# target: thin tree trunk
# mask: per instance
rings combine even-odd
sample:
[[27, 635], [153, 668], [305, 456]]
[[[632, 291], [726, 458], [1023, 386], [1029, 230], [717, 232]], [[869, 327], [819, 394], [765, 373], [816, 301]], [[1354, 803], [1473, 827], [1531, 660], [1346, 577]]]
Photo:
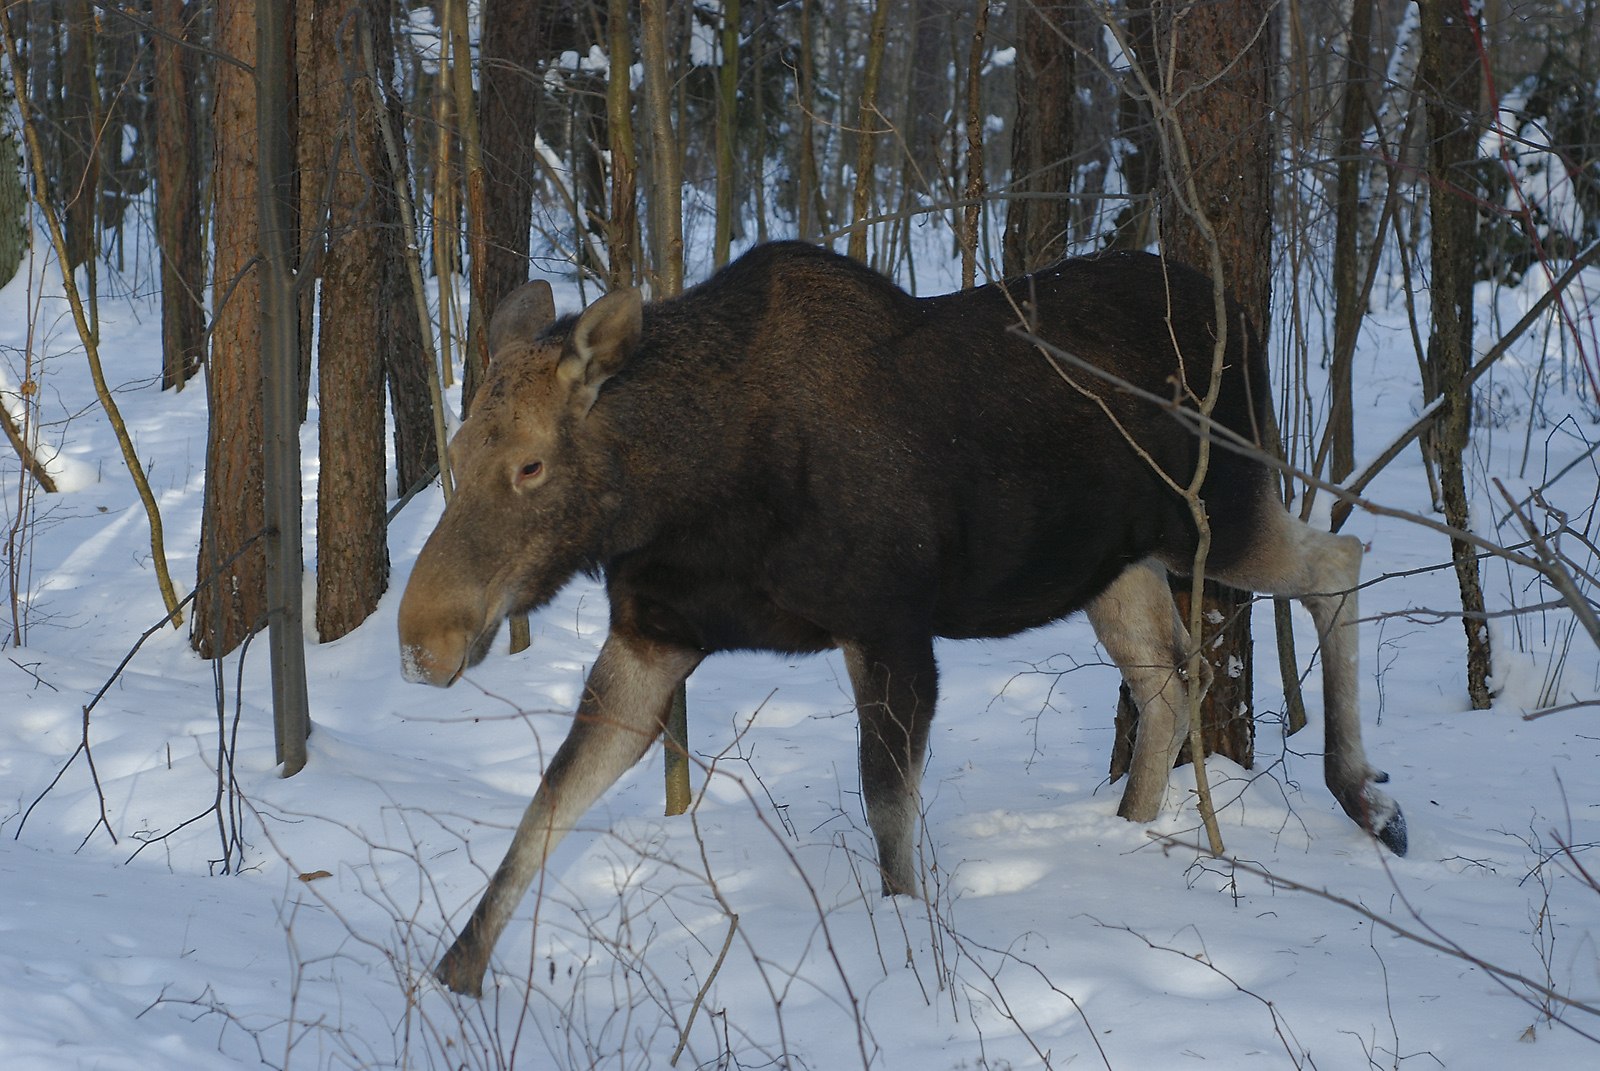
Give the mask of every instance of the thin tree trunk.
[[268, 627], [277, 759], [286, 778], [300, 771], [306, 763], [306, 741], [311, 729], [304, 658], [302, 593], [301, 478], [299, 443], [299, 312], [293, 278], [295, 157], [292, 140], [289, 60], [293, 27], [290, 0], [256, 0], [255, 118], [259, 171], [257, 212], [260, 255], [260, 378], [256, 386], [262, 412], [267, 621]]
[[[488, 209], [481, 136], [481, 101], [476, 103], [472, 85], [467, 3], [462, 0], [451, 8], [452, 22], [445, 29], [456, 98], [463, 160], [469, 276], [470, 305], [467, 347], [463, 360], [461, 399], [462, 417], [466, 417], [478, 386], [486, 372], [489, 359], [487, 336], [487, 310], [481, 306], [489, 300]], [[494, 73], [485, 63], [482, 74], [486, 83]], [[492, 29], [500, 21], [496, 16], [486, 26]], [[479, 48], [487, 48], [489, 41], [482, 41]], [[485, 15], [498, 16], [498, 9]]]
[[658, 261], [655, 267], [659, 291], [662, 296], [676, 295], [683, 287], [682, 172], [672, 118], [672, 84], [663, 0], [640, 0], [642, 54], [655, 180], [652, 185], [651, 209]]
[[715, 136], [716, 168], [716, 215], [713, 249], [713, 264], [718, 267], [727, 263], [738, 211], [735, 201], [734, 175], [735, 167], [734, 135], [737, 104], [739, 15], [740, 9], [739, 0], [724, 0], [722, 14], [721, 53], [718, 76], [717, 118]]
[[801, 8], [800, 63], [797, 77], [800, 101], [799, 142], [799, 172], [796, 182], [797, 231], [800, 238], [809, 239], [830, 229], [816, 155], [814, 114], [816, 109], [814, 38], [811, 0], [803, 0]]
[[[682, 186], [681, 160], [672, 121], [671, 86], [664, 6], [660, 0], [640, 0], [642, 55], [655, 175], [652, 185], [651, 211], [659, 261], [654, 267], [660, 296], [674, 296], [683, 286]], [[688, 759], [686, 684], [679, 684], [664, 714], [664, 764], [665, 814], [674, 815], [685, 813], [692, 798]]]
[[1354, 0], [1346, 61], [1336, 173], [1336, 209], [1333, 278], [1336, 304], [1333, 347], [1329, 364], [1330, 399], [1329, 428], [1330, 443], [1329, 480], [1342, 481], [1355, 469], [1352, 379], [1353, 359], [1359, 328], [1365, 314], [1366, 295], [1360, 261], [1359, 237], [1362, 211], [1363, 133], [1367, 124], [1370, 71], [1371, 29], [1374, 0]]
[[962, 248], [962, 288], [972, 288], [976, 280], [976, 264], [982, 206], [981, 201], [985, 188], [981, 95], [981, 73], [990, 7], [988, 0], [983, 0], [976, 13], [968, 61], [966, 93], [966, 115], [965, 120], [967, 147], [964, 219], [959, 235]]
[[156, 177], [157, 238], [161, 257], [162, 318], [162, 389], [179, 389], [199, 369], [204, 356], [205, 315], [202, 299], [204, 259], [200, 221], [197, 124], [195, 95], [197, 74], [194, 52], [187, 46], [193, 13], [182, 0], [154, 0], [152, 45], [155, 71]]
[[[1470, 361], [1473, 331], [1473, 270], [1477, 224], [1475, 167], [1481, 109], [1481, 76], [1473, 15], [1463, 0], [1420, 0], [1422, 47], [1420, 79], [1426, 98], [1432, 274], [1430, 335], [1427, 350], [1427, 401], [1442, 397], [1438, 421], [1425, 441], [1436, 462], [1446, 523], [1466, 531], [1471, 526], [1464, 461], [1470, 433], [1472, 394], [1461, 384]], [[1467, 644], [1467, 690], [1473, 709], [1486, 709], [1493, 703], [1487, 682], [1491, 669], [1491, 652], [1476, 554], [1471, 544], [1452, 538], [1451, 547], [1462, 603]]]
[[633, 136], [630, 76], [633, 50], [629, 22], [630, 3], [626, 0], [609, 0], [608, 33], [611, 62], [608, 83], [608, 127], [611, 155], [610, 209], [607, 233], [610, 286], [627, 287], [635, 283], [638, 240], [635, 144]]
[[[1160, 148], [1150, 103], [1135, 79], [1126, 76], [1117, 104], [1119, 138], [1125, 146], [1120, 163], [1129, 200], [1115, 217], [1110, 246], [1117, 249], [1144, 250], [1151, 244], [1154, 228], [1153, 192], [1156, 188], [1161, 165]], [[1125, 25], [1126, 46], [1141, 67], [1154, 79], [1158, 68], [1154, 48], [1154, 23], [1151, 11], [1140, 5], [1128, 13]]]
[[7, 408], [0, 405], [0, 426], [3, 426], [6, 437], [13, 447], [27, 472], [34, 478], [40, 489], [47, 493], [57, 493], [58, 487], [44, 464], [38, 460], [37, 456], [31, 447], [22, 427], [18, 427]]
[[871, 194], [874, 187], [874, 167], [876, 140], [881, 118], [877, 106], [877, 94], [885, 46], [885, 34], [889, 0], [875, 0], [869, 37], [864, 78], [856, 129], [857, 147], [852, 213], [853, 224], [848, 239], [848, 256], [866, 263], [868, 227], [865, 221], [871, 205]]
[[89, 0], [68, 0], [66, 10], [68, 46], [63, 62], [64, 86], [63, 109], [60, 119], [63, 142], [63, 171], [57, 177], [60, 203], [64, 205], [65, 231], [70, 270], [89, 263], [95, 257], [96, 205], [99, 182], [94, 108], [95, 84], [94, 16]]
[[[398, 96], [391, 91], [394, 74], [393, 0], [368, 0], [367, 35], [360, 45], [371, 61], [362, 63], [373, 115], [371, 180], [379, 273], [377, 349], [381, 357], [392, 415], [397, 495], [401, 495], [429, 476], [440, 460], [436, 434], [431, 326], [417, 315], [409, 274], [410, 244], [416, 238], [406, 228], [402, 198], [411, 188], [404, 145], [405, 115]], [[385, 137], [393, 137], [395, 152], [391, 153]], [[446, 280], [441, 280], [441, 305], [446, 291]]]

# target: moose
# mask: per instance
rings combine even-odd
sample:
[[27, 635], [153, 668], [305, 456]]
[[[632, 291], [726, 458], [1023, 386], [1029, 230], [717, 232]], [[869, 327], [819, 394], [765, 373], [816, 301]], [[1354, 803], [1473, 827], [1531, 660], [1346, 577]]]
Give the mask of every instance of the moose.
[[[547, 283], [531, 282], [502, 302], [489, 327], [490, 369], [449, 450], [458, 488], [420, 553], [399, 609], [400, 661], [408, 679], [447, 687], [483, 658], [504, 617], [543, 606], [578, 572], [605, 577], [611, 621], [567, 737], [553, 757], [481, 901], [434, 973], [451, 991], [478, 996], [494, 943], [558, 840], [657, 740], [674, 690], [706, 656], [722, 651], [842, 652], [858, 708], [860, 777], [885, 895], [920, 893], [914, 850], [921, 770], [939, 688], [933, 638], [1003, 638], [1083, 610], [1141, 711], [1131, 771], [1119, 814], [1135, 822], [1154, 819], [1189, 719], [1183, 665], [1191, 646], [1166, 577], [1191, 573], [1201, 532], [1183, 490], [1198, 471], [1202, 435], [1174, 411], [1196, 412], [1221, 348], [1220, 382], [1209, 419], [1238, 441], [1261, 442], [1270, 404], [1265, 358], [1235, 305], [1219, 306], [1211, 279], [1152, 254], [1115, 252], [1065, 261], [1025, 277], [931, 298], [915, 298], [869, 268], [822, 248], [788, 241], [758, 246], [682, 296], [646, 304], [637, 290], [613, 290], [578, 314], [556, 319]], [[1349, 817], [1398, 855], [1406, 851], [1405, 821], [1360, 742], [1356, 624], [1361, 542], [1310, 528], [1283, 509], [1260, 451], [1222, 448], [1217, 441], [1200, 487], [1211, 538], [1206, 574], [1241, 590], [1299, 597], [1311, 613], [1322, 645], [1326, 784]]]

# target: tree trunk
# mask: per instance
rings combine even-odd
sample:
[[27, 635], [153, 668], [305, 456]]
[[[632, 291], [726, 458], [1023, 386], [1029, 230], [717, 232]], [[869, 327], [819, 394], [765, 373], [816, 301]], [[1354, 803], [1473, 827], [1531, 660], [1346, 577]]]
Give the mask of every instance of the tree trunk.
[[[1160, 207], [1160, 235], [1164, 255], [1195, 266], [1228, 285], [1259, 333], [1254, 345], [1265, 345], [1265, 331], [1270, 322], [1272, 114], [1276, 36], [1271, 0], [1227, 0], [1200, 6], [1166, 0], [1156, 7], [1154, 57], [1172, 57], [1171, 85], [1160, 85], [1163, 106], [1171, 110], [1163, 131], [1164, 182]], [[1212, 669], [1212, 684], [1201, 705], [1202, 738], [1209, 753], [1222, 754], [1246, 767], [1253, 765], [1253, 672], [1250, 621], [1251, 595], [1206, 581], [1200, 615], [1202, 634], [1194, 637]], [[1174, 581], [1174, 593], [1189, 622], [1189, 581]]]
[[[665, 14], [661, 0], [642, 0], [640, 5], [642, 56], [654, 173], [650, 204], [652, 231], [656, 239], [656, 262], [653, 266], [658, 295], [666, 297], [678, 294], [683, 286], [682, 170], [672, 118], [670, 61], [666, 46]], [[664, 775], [665, 813], [670, 816], [685, 813], [692, 799], [687, 746], [686, 682], [679, 684], [664, 714]]]
[[962, 288], [969, 289], [975, 285], [977, 252], [980, 237], [981, 203], [986, 186], [982, 123], [981, 72], [990, 7], [988, 0], [982, 0], [976, 10], [967, 68], [965, 129], [967, 145], [966, 164], [965, 204], [958, 236], [962, 251]]
[[349, 0], [298, 0], [311, 8], [309, 49], [300, 52], [301, 136], [328, 147], [328, 244], [322, 260], [317, 360], [320, 411], [316, 615], [319, 638], [326, 642], [347, 634], [370, 615], [387, 585], [388, 565], [385, 534], [384, 341], [389, 319], [405, 310], [384, 307], [394, 296], [385, 262], [384, 224], [378, 213], [389, 169], [378, 134], [380, 117], [362, 70], [362, 19], [382, 19], [383, 13], [364, 3], [356, 16]]
[[[1158, 183], [1161, 165], [1160, 144], [1150, 103], [1136, 79], [1125, 74], [1117, 102], [1119, 140], [1124, 145], [1120, 165], [1129, 199], [1115, 217], [1109, 242], [1110, 248], [1145, 250], [1153, 240], [1155, 214], [1152, 197]], [[1158, 70], [1154, 49], [1154, 20], [1149, 8], [1139, 7], [1128, 13], [1125, 24], [1126, 39], [1137, 64], [1154, 80]]]
[[[1464, 458], [1470, 434], [1472, 395], [1461, 383], [1473, 352], [1473, 267], [1475, 262], [1478, 120], [1481, 113], [1481, 79], [1475, 21], [1464, 0], [1421, 0], [1422, 59], [1419, 80], [1426, 101], [1431, 239], [1431, 328], [1427, 351], [1426, 401], [1442, 398], [1438, 420], [1424, 441], [1437, 466], [1446, 523], [1465, 531], [1470, 525]], [[1473, 709], [1487, 709], [1493, 701], [1488, 685], [1491, 653], [1476, 555], [1471, 544], [1452, 538], [1451, 547], [1462, 603], [1467, 644], [1467, 690]]]
[[[528, 259], [536, 163], [534, 122], [540, 94], [539, 62], [544, 58], [549, 35], [544, 3], [537, 0], [485, 0], [480, 48], [480, 92], [477, 111], [483, 170], [483, 218], [472, 222], [483, 229], [482, 264], [474, 264], [469, 323], [469, 340], [462, 393], [464, 416], [484, 370], [487, 325], [500, 298], [529, 279]], [[465, 110], [471, 103], [463, 99], [458, 105]]]
[[608, 127], [611, 157], [610, 211], [606, 226], [610, 284], [613, 288], [634, 286], [638, 259], [638, 231], [635, 151], [632, 118], [631, 72], [633, 49], [629, 21], [630, 3], [625, 0], [609, 0], [608, 21], [609, 52], [612, 59], [608, 84]]
[[406, 229], [399, 190], [408, 186], [404, 112], [398, 96], [390, 91], [394, 73], [393, 0], [369, 0], [368, 26], [376, 69], [367, 73], [376, 107], [387, 110], [388, 128], [396, 138], [395, 160], [376, 131], [374, 137], [373, 193], [381, 277], [377, 303], [380, 311], [378, 350], [383, 361], [393, 423], [397, 495], [402, 495], [429, 476], [439, 461], [439, 443], [435, 428], [433, 361], [424, 340], [409, 273]]
[[682, 174], [672, 116], [672, 80], [668, 50], [663, 0], [640, 0], [642, 51], [654, 175], [651, 191], [652, 231], [655, 239], [657, 291], [663, 296], [678, 294], [683, 284]]
[[162, 314], [162, 389], [179, 389], [199, 368], [204, 357], [205, 315], [202, 296], [204, 265], [199, 197], [198, 154], [195, 90], [198, 70], [188, 31], [195, 14], [183, 0], [154, 0], [152, 45], [154, 64], [156, 199], [157, 238], [161, 260]]
[[85, 264], [94, 257], [96, 240], [96, 208], [99, 183], [95, 107], [95, 80], [94, 17], [89, 0], [67, 0], [66, 13], [68, 42], [63, 64], [63, 103], [60, 119], [63, 146], [62, 169], [58, 177], [58, 203], [62, 204], [70, 270]]
[[199, 587], [190, 642], [205, 658], [222, 657], [266, 623], [265, 575], [261, 390], [260, 279], [255, 262], [260, 249], [255, 98], [251, 71], [256, 59], [255, 0], [239, 0], [218, 6], [215, 37], [217, 51], [246, 65], [217, 62], [214, 113], [213, 231], [215, 247], [213, 259], [214, 326], [206, 376], [210, 411], [203, 518], [197, 569]]
[[[1277, 38], [1272, 0], [1226, 0], [1212, 5], [1163, 4], [1157, 16], [1158, 55], [1174, 47], [1176, 74], [1167, 95], [1174, 107], [1174, 123], [1186, 143], [1187, 164], [1165, 153], [1169, 190], [1196, 190], [1198, 205], [1186, 193], [1171, 197], [1163, 206], [1160, 223], [1163, 252], [1225, 282], [1257, 331], [1256, 345], [1264, 347], [1270, 322], [1274, 72]], [[1213, 683], [1202, 705], [1202, 734], [1208, 749], [1248, 767], [1253, 766], [1253, 669], [1249, 595], [1207, 582], [1201, 619], [1219, 626], [1219, 635], [1197, 637], [1213, 670]]]
[[721, 55], [719, 62], [715, 140], [716, 162], [716, 214], [713, 247], [713, 265], [719, 268], [728, 262], [732, 239], [736, 229], [738, 209], [735, 203], [735, 149], [734, 142], [736, 125], [738, 70], [739, 0], [724, 0], [722, 7]]
[[1015, 119], [1012, 137], [1012, 193], [1020, 195], [1007, 203], [1004, 242], [1004, 272], [1010, 278], [1052, 263], [1064, 254], [1072, 229], [1074, 180], [1080, 143], [1080, 94], [1089, 92], [1090, 60], [1103, 31], [1099, 18], [1083, 0], [1052, 2], [1024, 2], [1019, 13]]
[[875, 188], [874, 173], [876, 137], [883, 125], [877, 104], [877, 93], [882, 67], [889, 0], [875, 0], [867, 49], [866, 64], [855, 135], [857, 147], [852, 213], [853, 225], [848, 238], [848, 256], [863, 263], [867, 262], [867, 245], [868, 227], [865, 221], [871, 206], [871, 192]]
[[796, 180], [797, 237], [809, 240], [830, 227], [816, 154], [814, 117], [816, 105], [815, 78], [815, 48], [811, 0], [803, 0], [801, 7], [800, 62], [797, 74], [800, 112], [797, 133], [799, 140], [799, 170]]
[[305, 766], [310, 723], [304, 656], [302, 580], [303, 568], [299, 434], [299, 310], [293, 287], [295, 164], [289, 66], [294, 25], [289, 0], [256, 0], [255, 124], [258, 143], [258, 223], [260, 258], [261, 379], [258, 384], [262, 412], [267, 619], [277, 761], [283, 765], [283, 777], [292, 776]]
[[[10, 123], [0, 130], [0, 288], [9, 283], [19, 268], [29, 244], [30, 229], [27, 223], [27, 195], [22, 182], [20, 147], [18, 138]], [[10, 79], [6, 79], [0, 97], [0, 105], [9, 113], [15, 105]]]
[[1328, 476], [1335, 483], [1346, 479], [1355, 467], [1352, 381], [1353, 357], [1360, 325], [1365, 315], [1366, 295], [1360, 263], [1359, 237], [1362, 211], [1362, 135], [1367, 125], [1372, 12], [1375, 0], [1354, 0], [1348, 42], [1337, 158], [1335, 234], [1333, 272], [1336, 305], [1333, 347], [1329, 362], [1330, 400], [1329, 423], [1330, 449]]

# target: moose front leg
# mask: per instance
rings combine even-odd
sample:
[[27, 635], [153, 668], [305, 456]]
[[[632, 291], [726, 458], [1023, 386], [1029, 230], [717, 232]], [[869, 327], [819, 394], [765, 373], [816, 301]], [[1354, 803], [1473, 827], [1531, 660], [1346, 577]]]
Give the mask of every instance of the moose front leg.
[[915, 862], [916, 823], [920, 808], [919, 787], [928, 736], [937, 698], [937, 670], [930, 636], [887, 644], [847, 644], [843, 650], [856, 697], [860, 724], [860, 771], [868, 819], [876, 839], [883, 894], [920, 895]]
[[510, 846], [468, 922], [433, 973], [453, 992], [479, 997], [489, 958], [497, 941], [534, 878], [554, 848], [596, 799], [638, 761], [661, 732], [664, 713], [674, 691], [700, 661], [700, 653], [613, 632], [607, 639], [590, 674], [572, 729], [554, 756], [516, 830]]

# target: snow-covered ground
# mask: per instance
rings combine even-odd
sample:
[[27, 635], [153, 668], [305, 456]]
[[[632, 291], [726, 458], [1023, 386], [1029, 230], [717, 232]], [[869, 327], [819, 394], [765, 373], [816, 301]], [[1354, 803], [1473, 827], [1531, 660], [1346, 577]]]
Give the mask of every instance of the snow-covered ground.
[[[626, 777], [563, 845], [499, 946], [483, 1001], [447, 994], [426, 973], [477, 899], [568, 719], [607, 625], [603, 592], [581, 580], [535, 617], [530, 652], [494, 656], [448, 693], [401, 682], [394, 639], [398, 595], [441, 506], [436, 490], [411, 502], [390, 530], [392, 589], [364, 627], [307, 655], [315, 730], [306, 771], [285, 781], [275, 771], [264, 643], [215, 667], [195, 657], [183, 632], [158, 629], [117, 673], [139, 636], [162, 616], [144, 516], [90, 384], [55, 282], [45, 273], [0, 292], [4, 390], [16, 388], [31, 328], [48, 431], [69, 491], [37, 498], [24, 561], [26, 643], [0, 649], [0, 1068], [634, 1068], [677, 1067], [945, 1070], [1062, 1067], [1578, 1068], [1600, 1065], [1600, 1045], [1546, 1018], [1543, 998], [1485, 968], [1514, 972], [1592, 1007], [1600, 1003], [1600, 896], [1575, 869], [1600, 876], [1600, 737], [1592, 707], [1527, 722], [1553, 660], [1565, 652], [1560, 702], [1596, 695], [1597, 652], [1561, 611], [1495, 623], [1497, 706], [1467, 709], [1460, 622], [1400, 611], [1458, 605], [1443, 538], [1407, 522], [1360, 514], [1347, 527], [1369, 543], [1364, 599], [1363, 700], [1368, 747], [1410, 819], [1411, 855], [1388, 857], [1342, 815], [1321, 783], [1320, 694], [1312, 668], [1309, 731], [1283, 739], [1269, 607], [1257, 610], [1258, 765], [1250, 772], [1218, 759], [1209, 764], [1230, 861], [1201, 860], [1190, 771], [1175, 771], [1164, 817], [1142, 828], [1114, 816], [1120, 787], [1105, 784], [1116, 683], [1082, 618], [1002, 642], [942, 644], [942, 697], [925, 784], [924, 862], [938, 893], [928, 905], [879, 898], [858, 790], [853, 707], [840, 658], [716, 657], [697, 670], [689, 687], [697, 804], [691, 817], [662, 818], [659, 750]], [[159, 312], [148, 300], [101, 299], [102, 353], [163, 513], [174, 576], [193, 580], [205, 452], [203, 389], [158, 391]], [[1490, 474], [1520, 493], [1582, 455], [1596, 430], [1577, 398], [1557, 392], [1529, 405], [1532, 339], [1503, 370], [1495, 435], [1477, 440], [1478, 505], [1490, 529], [1504, 511], [1481, 487]], [[1358, 358], [1359, 450], [1370, 457], [1416, 417], [1420, 389], [1399, 304], [1376, 314]], [[1414, 448], [1370, 492], [1386, 506], [1427, 511], [1427, 486]], [[1549, 494], [1585, 530], [1596, 495], [1596, 464], [1583, 460]], [[1495, 606], [1541, 601], [1527, 576], [1489, 565]], [[304, 431], [308, 571], [314, 569], [315, 413]], [[8, 529], [17, 515], [19, 467], [4, 453], [0, 473]], [[1308, 619], [1298, 615], [1301, 660], [1315, 649]], [[1562, 1010], [1577, 1026], [1600, 1035], [1595, 1015]]]

